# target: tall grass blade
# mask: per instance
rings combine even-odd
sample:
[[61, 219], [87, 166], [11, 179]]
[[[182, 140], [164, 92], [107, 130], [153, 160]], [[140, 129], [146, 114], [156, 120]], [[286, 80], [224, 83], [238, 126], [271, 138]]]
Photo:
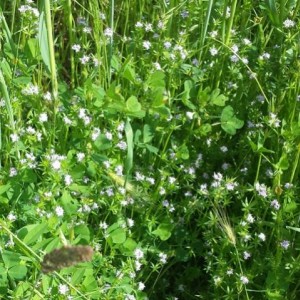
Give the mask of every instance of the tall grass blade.
[[51, 72], [50, 59], [50, 53], [48, 39], [48, 35], [44, 12], [42, 11], [40, 14], [39, 21], [38, 34], [38, 38], [39, 46], [42, 58], [43, 61], [46, 66], [49, 73]]

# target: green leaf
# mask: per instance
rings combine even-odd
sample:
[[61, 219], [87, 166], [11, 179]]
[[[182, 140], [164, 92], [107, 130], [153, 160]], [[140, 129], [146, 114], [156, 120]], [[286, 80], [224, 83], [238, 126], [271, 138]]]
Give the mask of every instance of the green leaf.
[[137, 101], [139, 100], [134, 96], [132, 96], [128, 98], [126, 102], [126, 114], [129, 116], [140, 118], [142, 118], [145, 116], [145, 112], [146, 111], [142, 110], [141, 104]]
[[1, 254], [2, 255], [2, 259], [6, 268], [10, 268], [14, 266], [19, 265], [21, 260], [20, 259], [20, 254], [11, 251], [5, 250], [3, 250]]
[[133, 146], [134, 148], [133, 139], [133, 133], [129, 118], [128, 117], [125, 126], [125, 131], [127, 146], [127, 154], [125, 162], [125, 171], [127, 175], [129, 174], [131, 169], [132, 169], [133, 163]]
[[112, 147], [111, 141], [107, 139], [105, 135], [104, 134], [100, 134], [98, 138], [95, 140], [94, 145], [95, 146], [97, 150], [102, 151], [106, 150]]
[[137, 245], [137, 244], [133, 239], [129, 238], [127, 238], [123, 245], [125, 249], [126, 248], [129, 252], [133, 252], [136, 249]]
[[286, 154], [285, 153], [280, 157], [279, 161], [275, 166], [277, 170], [287, 170], [289, 168], [289, 164], [288, 159]]
[[106, 94], [104, 89], [100, 86], [93, 84], [92, 84], [90, 92], [91, 92], [96, 99], [93, 104], [96, 108], [102, 107], [102, 106], [104, 102], [103, 100]]
[[10, 183], [5, 184], [7, 185], [1, 185], [0, 188], [0, 195], [1, 195], [7, 192], [11, 187]]
[[131, 98], [130, 96], [126, 102], [126, 107], [129, 112], [136, 112], [141, 110], [141, 105], [138, 101], [138, 100], [135, 96], [131, 96]]
[[233, 108], [230, 106], [226, 106], [223, 110], [221, 116], [221, 126], [223, 130], [227, 133], [231, 135], [235, 135], [236, 134], [236, 130], [242, 128], [244, 124], [244, 121], [237, 118], [235, 115]]
[[83, 280], [86, 269], [81, 267], [82, 268], [76, 268], [75, 271], [72, 276], [71, 281], [72, 284], [75, 285], [79, 284]]
[[164, 241], [170, 238], [172, 233], [173, 225], [169, 223], [161, 223], [156, 230], [155, 230], [151, 233], [157, 236], [163, 241]]
[[34, 243], [41, 238], [44, 233], [48, 232], [48, 226], [46, 222], [45, 223], [28, 225], [20, 229], [18, 233], [18, 237], [27, 245], [33, 244]]
[[67, 215], [72, 215], [77, 213], [78, 207], [78, 202], [76, 199], [72, 198], [71, 194], [67, 191], [64, 191], [60, 200], [65, 212], [66, 212]]
[[39, 18], [38, 37], [39, 46], [41, 53], [42, 58], [49, 72], [50, 72], [51, 69], [50, 64], [50, 52], [48, 42], [48, 33], [45, 19], [45, 15], [43, 11], [40, 14]]
[[162, 117], [168, 119], [170, 117], [171, 113], [169, 108], [163, 105], [162, 106], [156, 107], [151, 108], [151, 113], [153, 113], [157, 114], [157, 113]]
[[113, 231], [110, 233], [110, 237], [112, 238], [113, 243], [117, 244], [121, 244], [125, 242], [126, 238], [126, 234], [125, 230], [121, 228], [117, 228], [117, 229]]
[[18, 265], [14, 266], [8, 270], [8, 275], [12, 277], [13, 279], [17, 280], [21, 280], [26, 276], [27, 272], [27, 267], [23, 265]]
[[283, 210], [285, 213], [289, 213], [294, 212], [297, 210], [297, 203], [295, 201], [291, 201], [293, 202], [287, 203], [287, 204], [283, 206]]
[[26, 41], [25, 49], [24, 49], [26, 57], [30, 58], [31, 59], [37, 59], [37, 60], [41, 58], [40, 54], [39, 43], [37, 39], [35, 38], [31, 38]]
[[87, 225], [83, 224], [79, 225], [74, 228], [74, 233], [76, 237], [76, 241], [75, 239], [74, 243], [82, 243], [82, 239], [83, 240], [88, 243], [89, 243], [91, 238], [90, 233], [90, 231]]
[[153, 73], [151, 73], [147, 81], [146, 82], [147, 85], [152, 89], [158, 88], [165, 87], [165, 80], [164, 82], [165, 74], [161, 71], [156, 71]]
[[300, 228], [288, 226], [285, 227], [288, 229], [289, 229], [293, 230], [297, 232], [300, 232]]
[[11, 81], [12, 79], [12, 73], [11, 68], [9, 64], [5, 58], [3, 58], [0, 64], [0, 66], [3, 72], [3, 74], [8, 81]]
[[190, 80], [186, 80], [184, 83], [184, 93], [183, 91], [181, 99], [183, 103], [183, 104], [189, 108], [194, 111], [196, 108], [196, 106], [189, 100], [190, 98], [190, 92], [191, 90], [194, 86], [193, 82]]
[[152, 153], [156, 153], [154, 154], [158, 153], [159, 149], [158, 148], [148, 144], [145, 145], [145, 146], [148, 151]]
[[79, 185], [75, 183], [74, 183], [69, 186], [69, 190], [77, 192], [77, 193], [81, 193], [83, 195], [87, 195], [87, 197], [90, 193], [90, 187], [88, 186], [83, 185]]
[[145, 124], [143, 128], [143, 143], [149, 143], [153, 138], [153, 134], [151, 128], [148, 124]]
[[177, 151], [176, 155], [177, 157], [182, 159], [185, 160], [189, 159], [189, 151], [187, 146], [185, 145], [187, 144], [184, 144], [180, 146]]
[[134, 83], [136, 79], [136, 75], [134, 70], [130, 65], [126, 65], [122, 76], [126, 79], [133, 83]]
[[220, 90], [219, 89], [215, 89], [210, 96], [210, 102], [215, 105], [220, 106], [224, 106], [226, 101], [228, 100], [228, 97], [224, 96], [226, 95], [220, 94]]

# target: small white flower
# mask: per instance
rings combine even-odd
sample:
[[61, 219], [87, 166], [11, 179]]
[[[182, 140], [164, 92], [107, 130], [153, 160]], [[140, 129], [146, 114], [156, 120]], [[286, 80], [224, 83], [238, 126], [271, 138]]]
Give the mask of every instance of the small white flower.
[[234, 44], [231, 48], [231, 50], [235, 53], [237, 53], [239, 51], [238, 46]]
[[168, 181], [170, 184], [174, 184], [176, 182], [176, 178], [172, 176], [170, 176], [169, 178], [168, 176]]
[[158, 62], [154, 62], [156, 63], [153, 63], [154, 68], [157, 70], [161, 70], [161, 67], [159, 63]]
[[136, 28], [142, 28], [143, 26], [143, 24], [142, 23], [138, 21], [135, 25]]
[[246, 220], [247, 222], [252, 224], [253, 222], [254, 224], [255, 218], [251, 215], [253, 214], [248, 214]]
[[246, 38], [244, 38], [243, 41], [244, 45], [248, 46], [252, 44], [250, 40]]
[[165, 25], [163, 21], [161, 20], [160, 19], [157, 25], [158, 29], [163, 30], [165, 29]]
[[139, 282], [138, 285], [138, 290], [141, 291], [145, 289], [145, 284], [143, 282]]
[[290, 244], [291, 243], [287, 240], [283, 240], [280, 244], [283, 249], [286, 250], [289, 248]]
[[108, 160], [107, 160], [103, 162], [104, 167], [107, 169], [109, 169], [111, 164]]
[[100, 11], [99, 16], [101, 20], [105, 20], [106, 18], [105, 14], [101, 12]]
[[284, 27], [287, 28], [291, 28], [295, 26], [295, 22], [293, 20], [287, 19], [283, 22]]
[[200, 64], [198, 59], [196, 58], [195, 57], [192, 61], [192, 64], [197, 67], [199, 67]]
[[214, 179], [219, 182], [222, 181], [223, 177], [223, 175], [222, 174], [218, 172], [219, 173], [214, 173], [213, 176]]
[[44, 92], [43, 99], [47, 101], [51, 101], [52, 100], [52, 96], [50, 92], [48, 90], [45, 94]]
[[15, 133], [11, 134], [10, 135], [10, 139], [11, 137], [12, 142], [17, 142], [19, 140], [19, 136]]
[[244, 250], [243, 255], [244, 259], [247, 260], [251, 257], [251, 254], [249, 252], [245, 251]]
[[212, 279], [214, 279], [214, 283], [215, 285], [219, 285], [222, 281], [221, 277], [220, 276], [216, 276]]
[[11, 212], [10, 212], [7, 217], [8, 220], [12, 222], [16, 220], [17, 219], [16, 215]]
[[258, 236], [258, 237], [261, 241], [265, 241], [266, 239], [266, 235], [264, 233], [260, 233]]
[[153, 25], [150, 23], [146, 23], [144, 27], [146, 32], [153, 31]]
[[85, 65], [86, 64], [89, 62], [90, 58], [89, 56], [85, 55], [83, 55], [80, 59], [79, 57], [80, 62]]
[[243, 284], [248, 284], [249, 283], [249, 279], [245, 276], [241, 276], [240, 279]]
[[122, 150], [126, 150], [127, 148], [127, 143], [125, 141], [121, 141], [115, 146]]
[[118, 176], [123, 176], [123, 166], [121, 165], [119, 165], [115, 167], [115, 171]]
[[160, 252], [162, 253], [159, 253], [160, 262], [163, 264], [165, 264], [167, 261], [167, 254]]
[[152, 185], [156, 184], [155, 183], [155, 179], [151, 177], [147, 177], [146, 180], [148, 182]]
[[48, 117], [47, 113], [41, 113], [39, 116], [39, 122], [43, 123], [48, 121]]
[[107, 37], [112, 37], [113, 35], [113, 30], [110, 28], [106, 28], [104, 31], [104, 35]]
[[77, 153], [76, 157], [77, 155], [77, 160], [78, 162], [82, 162], [85, 157], [85, 154], [81, 152]]
[[191, 120], [193, 119], [194, 113], [195, 112], [188, 112], [190, 111], [186, 112], [186, 117]]
[[133, 227], [134, 225], [134, 220], [130, 218], [127, 218], [127, 224], [129, 228]]
[[100, 222], [99, 227], [104, 230], [106, 230], [108, 227], [107, 223], [105, 222]]
[[244, 57], [244, 58], [241, 59], [243, 63], [247, 65], [249, 62], [249, 60], [248, 59]]
[[137, 170], [135, 173], [135, 180], [138, 181], [143, 181], [145, 178], [145, 176], [139, 172]]
[[227, 153], [228, 149], [226, 146], [221, 146], [220, 148], [221, 152], [225, 153], [226, 151]]
[[280, 203], [275, 199], [271, 201], [270, 206], [274, 208], [275, 210], [279, 210], [280, 208]]
[[226, 272], [227, 275], [230, 276], [233, 274], [233, 269], [228, 269]]
[[135, 270], [138, 271], [141, 269], [142, 264], [137, 260], [135, 262]]
[[54, 170], [60, 170], [61, 166], [61, 164], [59, 160], [56, 160], [52, 161], [51, 165]]
[[148, 41], [144, 41], [143, 43], [143, 47], [147, 50], [149, 50], [151, 47], [151, 43]]
[[64, 116], [63, 120], [66, 126], [67, 125], [71, 125], [72, 123], [71, 119], [70, 119], [66, 116]]
[[100, 133], [100, 129], [98, 128], [94, 128], [91, 135], [91, 139], [94, 141], [99, 137]]
[[64, 181], [66, 186], [68, 186], [72, 184], [73, 180], [71, 176], [72, 175], [66, 174], [64, 177]]
[[69, 291], [69, 289], [67, 285], [65, 284], [59, 284], [59, 293], [62, 295], [66, 295]]
[[218, 34], [218, 32], [217, 31], [213, 31], [209, 33], [212, 38], [216, 38]]
[[62, 207], [61, 206], [57, 206], [55, 209], [55, 212], [58, 217], [62, 217], [64, 215], [64, 211]]
[[226, 18], [230, 18], [231, 12], [231, 11], [230, 7], [226, 7]]
[[217, 48], [213, 47], [209, 49], [209, 51], [211, 55], [212, 56], [216, 56], [218, 53], [219, 52]]
[[75, 44], [72, 46], [72, 50], [73, 50], [77, 53], [81, 50], [81, 46], [79, 44]]
[[255, 185], [255, 189], [258, 193], [258, 194], [264, 198], [266, 198], [268, 196], [267, 193], [267, 187], [263, 184], [259, 184], [258, 181]]
[[236, 55], [232, 55], [230, 58], [231, 62], [236, 63], [239, 61], [239, 57]]
[[167, 41], [165, 43], [164, 41], [164, 46], [166, 49], [170, 49], [172, 45], [171, 42]]
[[105, 137], [109, 140], [111, 141], [112, 139], [112, 133], [108, 131], [105, 133]]
[[90, 34], [92, 30], [91, 27], [86, 26], [86, 27], [83, 28], [83, 32], [89, 34]]
[[11, 169], [10, 167], [9, 173], [9, 177], [13, 177], [17, 175], [18, 173], [16, 168], [12, 167]]
[[141, 249], [137, 248], [136, 250], [135, 248], [134, 255], [138, 260], [143, 258], [144, 257], [144, 253]]

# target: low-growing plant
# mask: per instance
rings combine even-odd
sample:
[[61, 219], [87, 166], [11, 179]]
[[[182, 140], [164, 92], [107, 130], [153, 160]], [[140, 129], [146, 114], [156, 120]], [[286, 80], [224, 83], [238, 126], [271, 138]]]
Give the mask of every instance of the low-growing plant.
[[3, 0], [0, 4], [0, 171], [0, 299], [239, 299], [298, 299], [300, 294], [299, 219], [299, 158], [300, 154], [299, 95], [299, 1], [188, 1], [182, 0], [160, 1], [139, 1]]

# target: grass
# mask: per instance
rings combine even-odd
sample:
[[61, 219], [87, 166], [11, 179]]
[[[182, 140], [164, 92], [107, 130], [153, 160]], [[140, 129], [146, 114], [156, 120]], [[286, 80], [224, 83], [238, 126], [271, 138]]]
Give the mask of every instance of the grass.
[[0, 299], [235, 299], [298, 299], [300, 295], [299, 218], [299, 111], [299, 1], [158, 1], [71, 1], [67, 0], [11, 1], [3, 0], [0, 5], [0, 107], [0, 226]]

